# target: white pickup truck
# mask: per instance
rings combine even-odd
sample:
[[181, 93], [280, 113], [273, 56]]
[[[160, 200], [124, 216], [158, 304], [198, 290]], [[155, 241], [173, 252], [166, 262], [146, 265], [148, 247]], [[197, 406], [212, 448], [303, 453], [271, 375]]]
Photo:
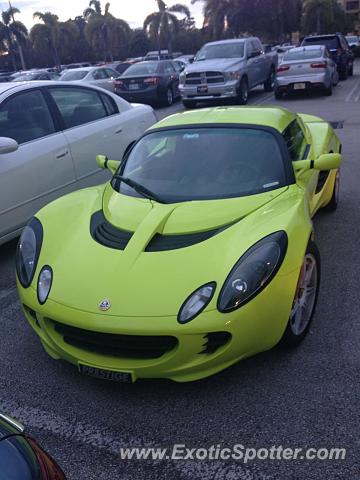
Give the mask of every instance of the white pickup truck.
[[278, 61], [278, 55], [274, 52], [266, 53], [259, 39], [255, 37], [247, 38], [219, 41], [205, 44], [197, 54], [193, 63], [187, 66], [180, 76], [180, 90], [184, 106], [188, 108], [194, 108], [198, 102], [226, 98], [237, 98], [239, 103], [243, 105], [247, 103], [249, 90], [263, 83], [265, 91], [272, 91], [273, 89]]

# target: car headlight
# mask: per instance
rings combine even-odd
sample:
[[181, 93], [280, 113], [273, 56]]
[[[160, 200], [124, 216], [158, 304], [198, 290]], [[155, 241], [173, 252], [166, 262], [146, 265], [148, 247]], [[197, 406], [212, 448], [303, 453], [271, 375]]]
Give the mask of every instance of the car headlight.
[[24, 229], [21, 236], [17, 247], [16, 258], [16, 271], [20, 283], [24, 288], [28, 288], [32, 282], [35, 273], [43, 239], [43, 229], [39, 220], [34, 217]]
[[187, 73], [184, 72], [180, 73], [179, 78], [179, 83], [183, 85], [184, 83], [185, 85], [186, 78], [186, 74]]
[[216, 286], [216, 282], [211, 282], [201, 287], [190, 295], [186, 300], [182, 306], [179, 312], [178, 317], [178, 322], [182, 324], [188, 323], [201, 313], [206, 307], [210, 302], [215, 292]]
[[266, 237], [257, 243], [244, 254], [237, 263], [227, 278], [220, 293], [218, 301], [218, 310], [223, 313], [227, 313], [235, 310], [247, 303], [257, 295], [268, 285], [279, 269], [284, 259], [287, 249], [288, 239], [287, 235], [284, 231], [280, 231]]
[[45, 303], [48, 297], [52, 285], [53, 277], [53, 272], [50, 266], [44, 266], [41, 271], [38, 278], [37, 293], [39, 303], [42, 305]]
[[239, 71], [228, 71], [230, 72], [225, 72], [225, 80], [229, 81], [234, 80], [239, 80], [241, 77], [241, 75]]

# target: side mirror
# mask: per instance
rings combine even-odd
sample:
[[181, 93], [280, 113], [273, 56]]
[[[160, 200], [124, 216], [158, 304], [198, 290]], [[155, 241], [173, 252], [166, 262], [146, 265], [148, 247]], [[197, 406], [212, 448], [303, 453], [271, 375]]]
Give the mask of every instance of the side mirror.
[[0, 154], [5, 154], [14, 152], [18, 150], [19, 146], [17, 142], [14, 139], [6, 137], [0, 137]]
[[295, 171], [308, 170], [314, 169], [316, 170], [320, 170], [324, 171], [337, 169], [341, 167], [342, 162], [342, 158], [341, 154], [335, 153], [326, 154], [320, 155], [317, 159], [313, 160], [302, 160], [293, 162], [293, 167]]
[[109, 160], [106, 156], [102, 155], [97, 155], [96, 158], [96, 162], [99, 168], [102, 169], [106, 169], [110, 170], [110, 172], [114, 174], [120, 166], [121, 162], [116, 160]]

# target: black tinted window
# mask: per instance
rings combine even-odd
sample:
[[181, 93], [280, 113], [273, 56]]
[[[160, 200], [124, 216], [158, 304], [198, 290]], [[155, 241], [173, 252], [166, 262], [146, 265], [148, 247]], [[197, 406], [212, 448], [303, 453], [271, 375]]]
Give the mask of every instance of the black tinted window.
[[303, 43], [303, 45], [322, 45], [326, 46], [329, 50], [335, 50], [339, 48], [340, 48], [340, 44], [339, 40], [337, 36], [333, 36], [335, 37], [310, 37], [305, 39]]
[[0, 136], [13, 138], [20, 144], [43, 137], [55, 132], [55, 129], [52, 117], [42, 94], [40, 91], [32, 91], [16, 95], [3, 103], [0, 108]]
[[69, 128], [88, 123], [106, 117], [107, 113], [104, 104], [99, 96], [98, 92], [90, 89], [73, 87], [69, 88], [60, 88], [50, 88], [49, 91], [51, 95], [58, 107], [66, 128]]
[[283, 133], [291, 159], [294, 161], [303, 159], [304, 152], [306, 147], [304, 135], [302, 130], [297, 121], [293, 121], [289, 126]]

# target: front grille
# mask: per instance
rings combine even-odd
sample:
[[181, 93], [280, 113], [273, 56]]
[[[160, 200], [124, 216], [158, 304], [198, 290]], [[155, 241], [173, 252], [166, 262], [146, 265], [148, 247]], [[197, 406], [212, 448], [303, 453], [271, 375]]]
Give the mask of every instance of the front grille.
[[106, 219], [102, 211], [94, 213], [91, 218], [90, 229], [91, 235], [96, 242], [100, 244], [109, 248], [120, 250], [124, 250], [131, 239], [133, 235], [133, 232], [126, 231], [118, 228], [109, 223]]
[[186, 85], [196, 85], [217, 84], [224, 83], [225, 79], [223, 73], [219, 72], [209, 71], [208, 72], [198, 73], [190, 73], [186, 75]]
[[146, 336], [124, 335], [113, 334], [96, 332], [78, 328], [56, 322], [54, 322], [54, 327], [56, 332], [62, 335], [64, 342], [79, 349], [107, 356], [111, 356], [134, 359], [156, 359], [175, 348], [178, 343], [177, 337], [167, 336]]
[[230, 333], [226, 332], [216, 332], [212, 333], [208, 333], [204, 338], [206, 342], [203, 346], [204, 350], [199, 353], [201, 354], [212, 354], [216, 352], [217, 350], [229, 342], [231, 338], [232, 337]]

